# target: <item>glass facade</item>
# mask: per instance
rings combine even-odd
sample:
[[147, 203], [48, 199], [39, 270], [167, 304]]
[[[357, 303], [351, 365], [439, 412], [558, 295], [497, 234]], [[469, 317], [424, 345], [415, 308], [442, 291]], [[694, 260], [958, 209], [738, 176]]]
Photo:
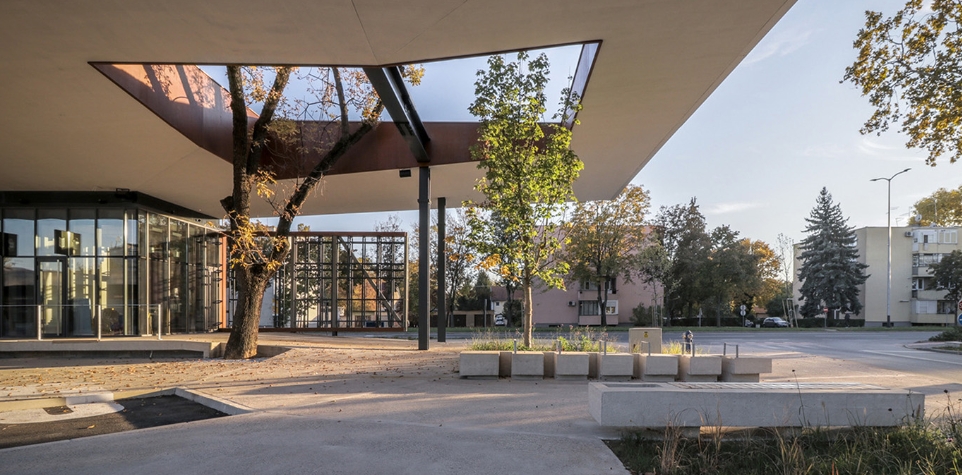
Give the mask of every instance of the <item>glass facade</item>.
[[81, 207], [45, 206], [0, 207], [0, 225], [2, 268], [0, 278], [0, 338], [58, 337], [92, 337], [99, 333], [104, 336], [130, 336], [155, 335], [159, 328], [162, 333], [214, 331], [225, 323], [224, 240], [219, 231], [191, 220], [165, 215], [139, 206], [103, 207], [89, 205]]

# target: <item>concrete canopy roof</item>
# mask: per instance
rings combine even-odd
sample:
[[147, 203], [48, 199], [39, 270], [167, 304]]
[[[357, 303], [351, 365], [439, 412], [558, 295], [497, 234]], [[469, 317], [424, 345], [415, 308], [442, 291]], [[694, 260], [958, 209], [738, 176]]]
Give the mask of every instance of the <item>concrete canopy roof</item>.
[[[218, 201], [231, 192], [230, 165], [187, 139], [92, 67], [91, 62], [210, 64], [301, 64], [370, 66], [400, 64], [578, 42], [601, 41], [571, 146], [586, 164], [575, 190], [580, 199], [601, 199], [615, 196], [787, 11], [796, 0], [632, 0], [593, 2], [581, 0], [525, 1], [477, 0], [293, 0], [273, 2], [246, 0], [127, 0], [120, 2], [37, 0], [6, 0], [0, 4], [0, 104], [0, 191], [110, 191], [121, 188], [139, 191], [212, 216], [223, 215]], [[417, 209], [417, 179], [400, 179], [394, 170], [329, 176], [321, 196], [310, 198], [302, 214], [314, 214]], [[445, 196], [452, 206], [473, 195], [472, 186], [480, 173], [473, 162], [433, 167], [431, 196]]]

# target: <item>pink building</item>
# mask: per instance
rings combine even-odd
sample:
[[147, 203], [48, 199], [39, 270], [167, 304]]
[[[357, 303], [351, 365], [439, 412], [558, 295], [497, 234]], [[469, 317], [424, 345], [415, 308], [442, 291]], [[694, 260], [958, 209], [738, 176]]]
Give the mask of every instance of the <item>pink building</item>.
[[[597, 288], [594, 283], [582, 282], [568, 282], [566, 290], [553, 290], [535, 289], [532, 296], [535, 326], [601, 325], [600, 309], [597, 300]], [[663, 293], [660, 285], [651, 286], [637, 282], [627, 282], [619, 278], [609, 285], [607, 307], [607, 319], [609, 325], [631, 325], [632, 310], [640, 304], [650, 307], [661, 304]], [[507, 299], [507, 293], [503, 287], [492, 287], [492, 311], [496, 315], [502, 313]], [[519, 299], [523, 296], [519, 290], [514, 293], [514, 299]]]

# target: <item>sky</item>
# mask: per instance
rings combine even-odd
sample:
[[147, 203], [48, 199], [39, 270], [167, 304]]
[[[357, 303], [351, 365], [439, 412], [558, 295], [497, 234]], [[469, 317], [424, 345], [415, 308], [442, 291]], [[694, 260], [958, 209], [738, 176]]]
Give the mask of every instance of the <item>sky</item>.
[[[912, 170], [892, 180], [892, 225], [906, 225], [913, 203], [941, 187], [956, 188], [962, 184], [962, 164], [949, 164], [946, 159], [933, 168], [925, 165], [925, 151], [905, 149], [905, 137], [893, 131], [880, 136], [863, 136], [858, 131], [872, 111], [867, 101], [851, 83], [840, 83], [846, 67], [856, 58], [852, 43], [868, 8], [890, 14], [902, 7], [905, 0], [798, 0], [794, 6], [676, 133], [631, 182], [649, 190], [652, 200], [652, 216], [661, 207], [684, 203], [695, 197], [711, 228], [727, 224], [743, 237], [765, 241], [775, 248], [780, 233], [798, 242], [804, 237], [805, 222], [822, 187], [826, 187], [853, 227], [886, 226], [886, 181], [870, 182], [871, 178], [888, 177], [908, 167]], [[483, 58], [427, 65], [423, 86], [411, 91], [414, 101], [425, 120], [471, 120], [465, 109], [473, 99], [474, 72], [484, 65]], [[303, 217], [314, 230], [367, 230], [388, 217], [388, 213]], [[558, 89], [577, 58], [577, 50], [552, 51], [553, 88]], [[398, 213], [405, 223], [417, 222], [416, 211]]]

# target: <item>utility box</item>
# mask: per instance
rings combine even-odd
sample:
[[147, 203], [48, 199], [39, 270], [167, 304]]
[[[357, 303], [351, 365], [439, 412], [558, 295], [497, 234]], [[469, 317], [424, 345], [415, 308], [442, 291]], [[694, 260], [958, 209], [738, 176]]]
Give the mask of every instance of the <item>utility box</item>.
[[629, 329], [629, 351], [633, 353], [649, 353], [649, 344], [650, 346], [650, 353], [654, 354], [658, 354], [662, 353], [662, 328], [650, 328], [640, 327]]

